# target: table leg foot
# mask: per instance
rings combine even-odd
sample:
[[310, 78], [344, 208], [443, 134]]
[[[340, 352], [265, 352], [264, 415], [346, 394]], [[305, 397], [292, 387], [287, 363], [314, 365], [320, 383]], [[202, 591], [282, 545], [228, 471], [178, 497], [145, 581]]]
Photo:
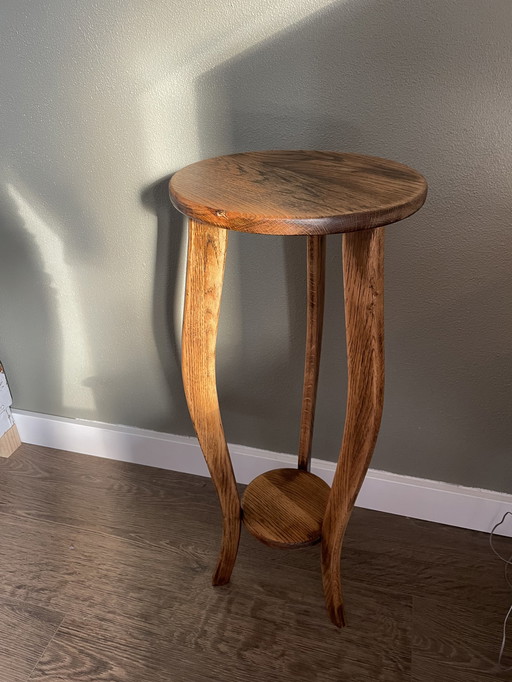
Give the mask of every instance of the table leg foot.
[[326, 607], [330, 618], [333, 624], [340, 628], [346, 626], [341, 588], [340, 565], [340, 557], [341, 547], [333, 547], [329, 542], [322, 541], [322, 575], [324, 595]]
[[224, 518], [223, 529], [223, 535], [221, 549], [217, 565], [212, 578], [212, 586], [221, 586], [229, 583], [234, 566], [236, 561], [240, 537], [240, 532], [241, 526], [240, 517]]

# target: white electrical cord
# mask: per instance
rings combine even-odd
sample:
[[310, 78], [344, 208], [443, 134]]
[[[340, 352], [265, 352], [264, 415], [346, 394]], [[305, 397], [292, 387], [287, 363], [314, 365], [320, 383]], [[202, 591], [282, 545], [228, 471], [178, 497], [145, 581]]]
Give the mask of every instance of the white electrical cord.
[[[495, 548], [493, 544], [493, 538], [495, 530], [506, 521], [505, 520], [508, 515], [512, 516], [512, 512], [506, 512], [498, 523], [492, 529], [489, 537], [489, 541], [491, 549], [496, 556], [505, 563], [505, 579], [509, 587], [512, 589], [512, 583], [509, 578], [508, 573], [508, 568], [512, 563], [512, 556], [508, 559], [501, 555]], [[508, 671], [512, 670], [512, 666], [504, 668], [501, 663], [506, 643], [507, 635], [507, 623], [512, 611], [512, 605], [511, 605], [505, 617], [503, 624], [503, 632], [501, 646], [498, 659], [498, 664], [504, 671]]]

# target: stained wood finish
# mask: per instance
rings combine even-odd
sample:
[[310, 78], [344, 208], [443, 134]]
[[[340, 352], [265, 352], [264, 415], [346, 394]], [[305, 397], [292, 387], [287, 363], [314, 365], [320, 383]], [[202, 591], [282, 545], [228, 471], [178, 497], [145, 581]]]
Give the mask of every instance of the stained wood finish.
[[189, 220], [188, 254], [182, 344], [182, 372], [187, 402], [196, 433], [218, 495], [223, 514], [223, 540], [218, 564], [213, 576], [213, 585], [223, 585], [229, 581], [236, 558], [240, 536], [241, 516], [240, 502], [221, 418], [216, 387], [216, 369], [215, 365], [217, 332], [227, 244], [227, 232]]
[[243, 517], [244, 524], [251, 534], [267, 545], [281, 547], [301, 547], [314, 544], [320, 540], [322, 521], [329, 493], [329, 486], [317, 476], [305, 471], [285, 468], [266, 472], [254, 479], [248, 486], [242, 499]]
[[346, 417], [342, 445], [322, 528], [322, 574], [326, 604], [332, 622], [341, 628], [345, 623], [341, 590], [340, 557], [343, 537], [358, 493], [369, 465], [379, 430], [383, 405], [384, 375], [384, 358], [383, 337], [384, 333], [383, 284], [384, 229], [343, 235], [343, 263], [348, 379], [348, 391]]
[[264, 151], [222, 156], [198, 162], [178, 171], [169, 182], [171, 199], [178, 210], [195, 220], [233, 230], [266, 234], [297, 234], [308, 235], [338, 233], [372, 228], [398, 221], [412, 214], [423, 205], [428, 187], [422, 175], [402, 164], [380, 158], [361, 155], [320, 151]]
[[[227, 229], [256, 233], [308, 236], [307, 338], [297, 473], [270, 472], [258, 478], [249, 487], [243, 501], [245, 526], [266, 544], [285, 546], [307, 545], [322, 538], [322, 571], [325, 599], [331, 619], [338, 627], [344, 624], [339, 566], [342, 541], [352, 508], [370, 461], [380, 425], [383, 396], [383, 226], [409, 216], [421, 207], [426, 197], [427, 183], [419, 173], [401, 164], [376, 157], [320, 151], [266, 151], [212, 158], [189, 166], [175, 174], [169, 183], [172, 203], [191, 219], [184, 332], [184, 378], [190, 412], [221, 501], [224, 517], [224, 542], [214, 583], [228, 582], [237, 553], [240, 508], [220, 416], [215, 383], [215, 344]], [[310, 461], [322, 334], [325, 266], [325, 234], [343, 232], [345, 302], [349, 380], [345, 432], [333, 485], [326, 504], [326, 488], [308, 476]]]
[[321, 349], [324, 307], [325, 283], [325, 236], [307, 236], [307, 323], [305, 364], [298, 462], [298, 468], [309, 472], [310, 464], [317, 390]]

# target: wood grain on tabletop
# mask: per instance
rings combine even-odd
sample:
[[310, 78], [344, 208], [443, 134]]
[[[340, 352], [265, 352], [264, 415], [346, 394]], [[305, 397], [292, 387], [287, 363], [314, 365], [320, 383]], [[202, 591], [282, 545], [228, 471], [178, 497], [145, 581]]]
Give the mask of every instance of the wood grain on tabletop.
[[316, 235], [337, 233], [372, 228], [398, 221], [416, 212], [426, 200], [427, 184], [422, 175], [401, 163], [380, 158], [358, 154], [317, 151], [275, 151], [243, 153], [212, 158], [189, 165], [173, 175], [170, 182], [171, 199], [178, 210], [196, 220], [227, 229], [265, 234]]

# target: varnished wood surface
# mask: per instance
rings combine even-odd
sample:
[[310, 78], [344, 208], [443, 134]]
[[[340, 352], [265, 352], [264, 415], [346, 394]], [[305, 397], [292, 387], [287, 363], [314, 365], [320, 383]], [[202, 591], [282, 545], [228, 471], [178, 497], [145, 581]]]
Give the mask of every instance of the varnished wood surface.
[[298, 459], [298, 468], [309, 472], [319, 371], [322, 338], [325, 291], [325, 268], [326, 236], [307, 236], [307, 320], [306, 343], [304, 375]]
[[285, 468], [270, 471], [262, 474], [253, 480], [247, 487], [242, 500], [243, 516], [244, 525], [252, 535], [267, 545], [290, 548], [310, 545], [320, 541], [322, 523], [330, 487], [318, 476], [302, 470]]
[[186, 215], [199, 221], [233, 230], [266, 234], [298, 234], [307, 235], [339, 233], [372, 228], [401, 220], [417, 211], [425, 201], [427, 186], [425, 179], [416, 171], [402, 164], [385, 159], [357, 154], [299, 150], [277, 151], [252, 152], [212, 158], [190, 165], [174, 174], [170, 182], [170, 197], [176, 208]]
[[182, 374], [187, 403], [194, 427], [211, 476], [215, 484], [223, 514], [223, 534], [220, 555], [212, 580], [214, 585], [225, 585], [229, 580], [235, 563], [240, 535], [241, 517], [241, 508], [230, 457], [225, 437], [217, 395], [215, 358], [217, 333], [227, 245], [227, 232], [189, 220], [189, 229], [186, 288], [183, 322], [182, 347]]
[[[344, 622], [339, 565], [343, 535], [357, 494], [369, 464], [380, 425], [383, 396], [383, 317], [382, 298], [383, 232], [379, 227], [411, 215], [424, 203], [427, 187], [424, 178], [412, 169], [392, 161], [355, 154], [309, 151], [266, 151], [218, 157], [190, 165], [174, 175], [170, 183], [171, 198], [176, 207], [189, 217], [189, 243], [183, 337], [183, 376], [189, 410], [223, 510], [223, 543], [213, 584], [228, 583], [236, 558], [240, 523], [238, 498], [234, 490], [234, 478], [221, 421], [215, 382], [215, 347], [228, 229], [269, 234], [308, 235], [308, 287], [306, 352], [298, 463], [299, 473], [293, 480], [293, 495], [282, 493], [278, 472], [261, 476], [247, 491], [244, 507], [245, 524], [254, 535], [268, 544], [296, 546], [310, 544], [322, 536], [322, 570], [325, 599], [331, 620], [340, 627]], [[338, 466], [323, 521], [318, 511], [325, 508], [323, 496], [321, 505], [313, 504], [311, 509], [299, 507], [310, 497], [300, 488], [307, 485], [321, 344], [324, 292], [325, 234], [344, 232], [344, 270], [349, 382], [346, 425]]]
[[[511, 679], [495, 666], [505, 606], [509, 599], [501, 563], [489, 552], [488, 535], [355, 508], [344, 539], [345, 596], [350, 614], [349, 627], [339, 631], [326, 620], [318, 564], [319, 546], [288, 552], [268, 548], [243, 532], [237, 569], [229, 586], [212, 590], [207, 580], [216, 555], [220, 516], [215, 488], [207, 479], [120, 462], [25, 445], [9, 459], [0, 462], [0, 682], [253, 682], [260, 679], [287, 682], [485, 682]], [[510, 555], [510, 539], [496, 537], [497, 549]]]
[[340, 569], [340, 555], [344, 533], [358, 493], [362, 484], [372, 456], [379, 430], [383, 405], [384, 383], [384, 311], [383, 302], [384, 228], [343, 235], [343, 264], [348, 380], [346, 417], [342, 444], [323, 523], [322, 536], [322, 572], [326, 604], [332, 621], [339, 626], [345, 624], [341, 590]]

